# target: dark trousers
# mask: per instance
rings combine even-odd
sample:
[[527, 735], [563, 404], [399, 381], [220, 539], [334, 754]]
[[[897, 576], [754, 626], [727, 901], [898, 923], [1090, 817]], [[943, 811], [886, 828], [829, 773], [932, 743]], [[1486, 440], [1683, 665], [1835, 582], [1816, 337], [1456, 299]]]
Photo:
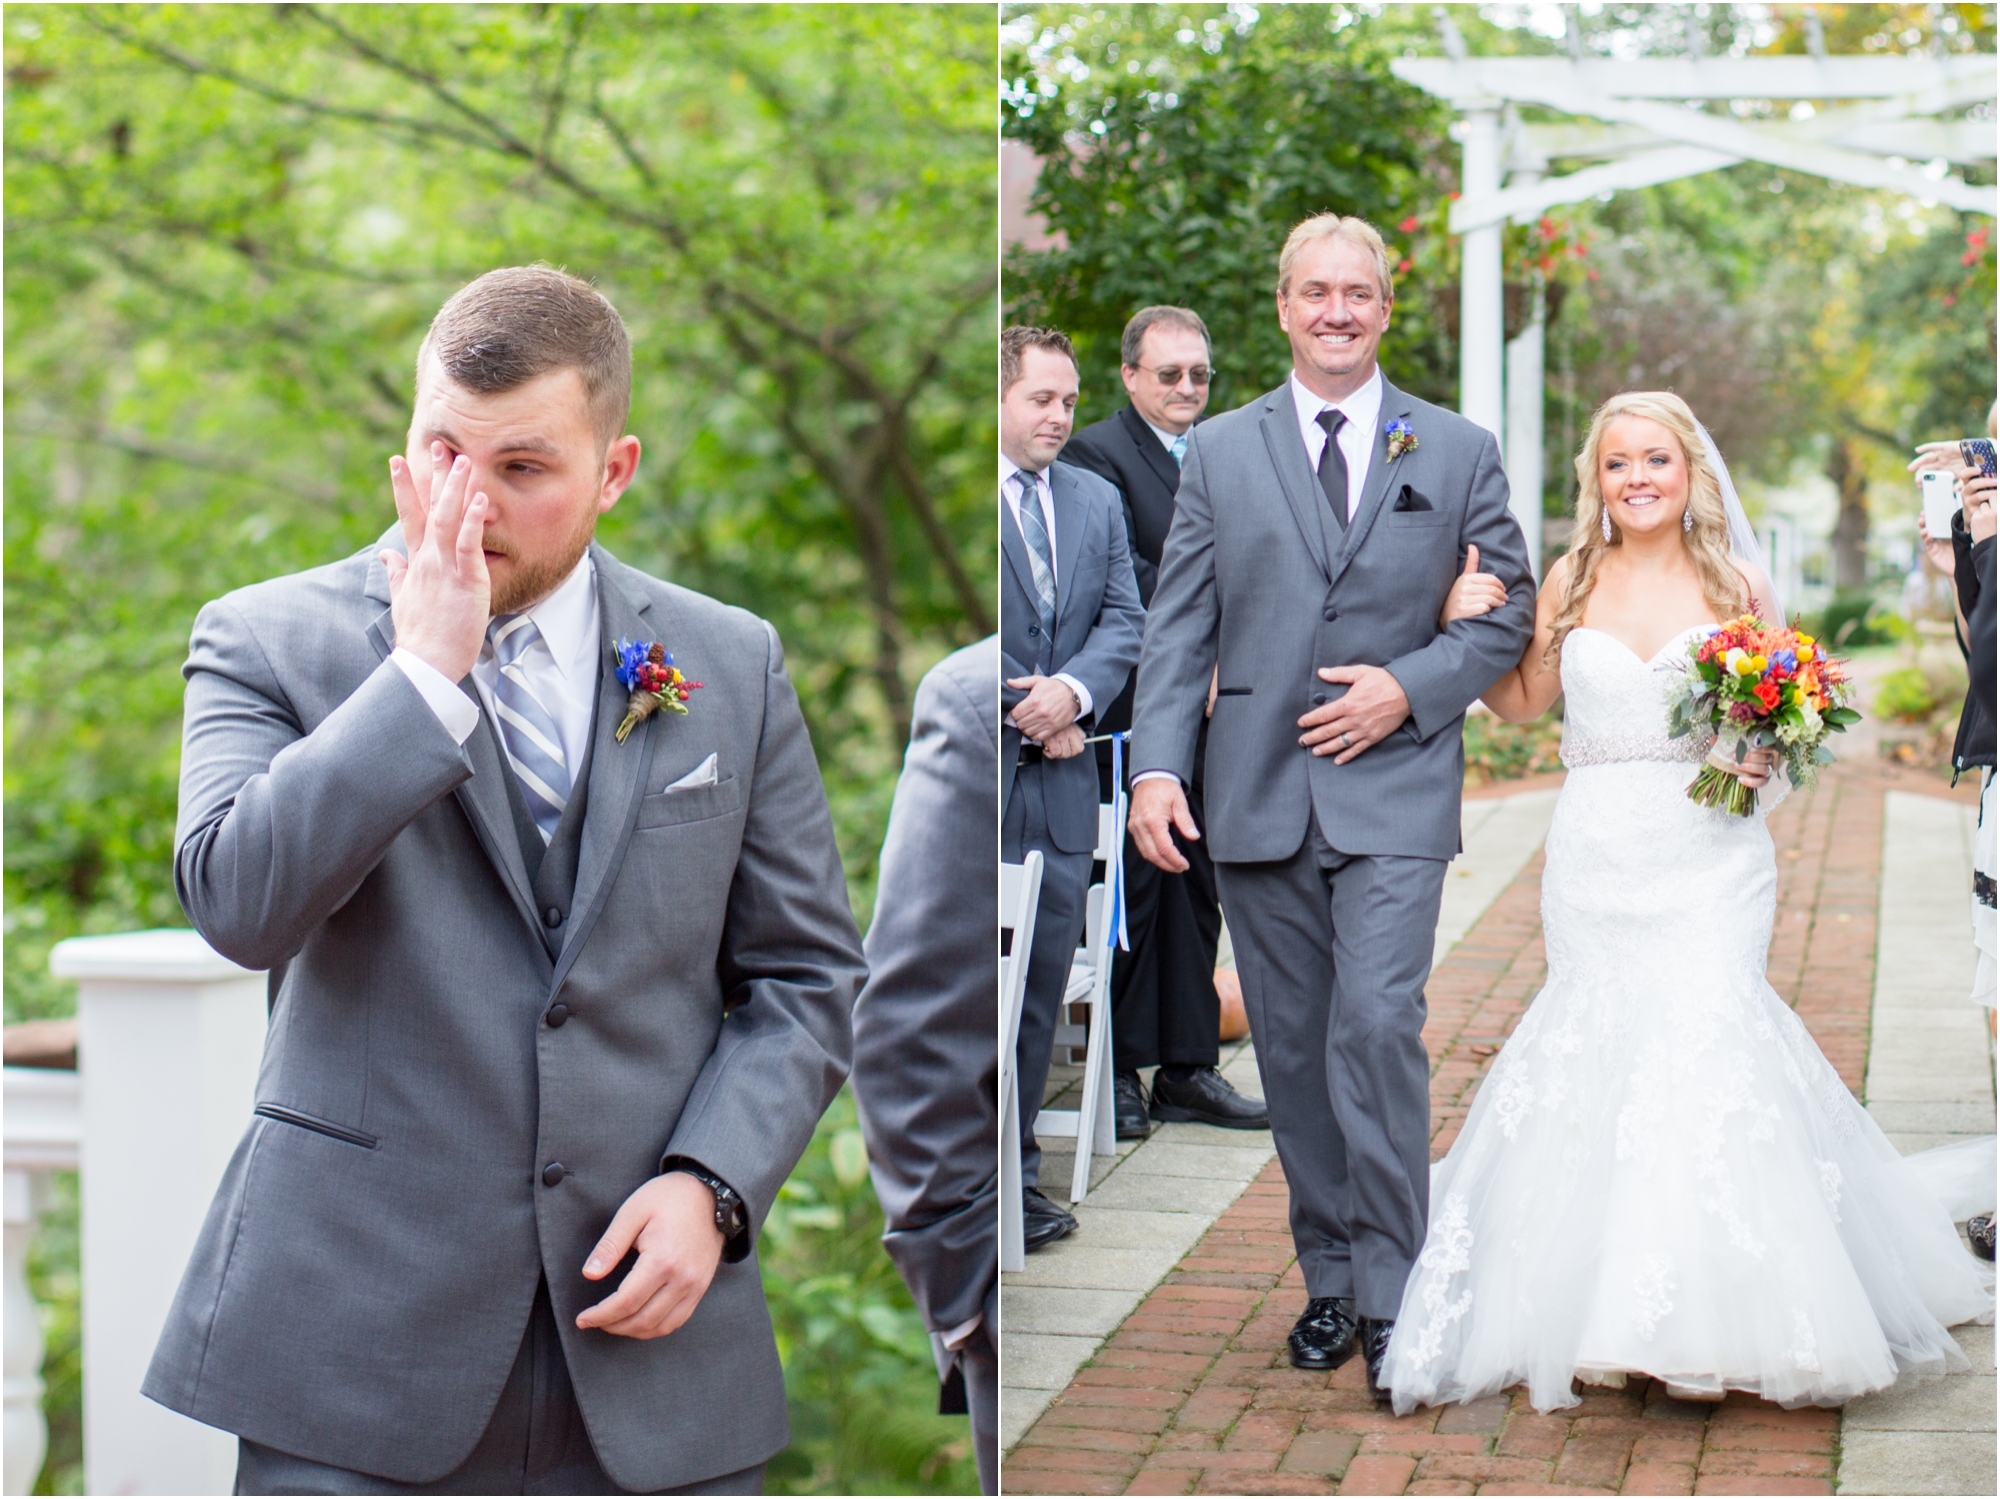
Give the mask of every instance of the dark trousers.
[[[635, 1492], [616, 1486], [598, 1462], [571, 1384], [545, 1283], [539, 1288], [522, 1344], [489, 1423], [466, 1461], [443, 1478], [425, 1483], [405, 1483], [296, 1457], [240, 1438], [236, 1495], [611, 1495]], [[758, 1466], [688, 1485], [653, 1492], [678, 1495], [762, 1494], [764, 1465]]]
[[1396, 1318], [1410, 1268], [1425, 1239], [1429, 1201], [1429, 1058], [1421, 1035], [1427, 1011], [1425, 994], [1447, 861], [1412, 857], [1347, 855], [1328, 847], [1314, 826], [1297, 855], [1265, 864], [1221, 863], [1221, 889], [1228, 906], [1237, 964], [1277, 1148], [1290, 1193], [1290, 1225], [1309, 1297], [1356, 1297], [1360, 1316]]
[[1052, 1058], [1053, 1038], [1074, 952], [1082, 938], [1091, 863], [1090, 852], [1070, 853], [1056, 849], [1049, 833], [1040, 762], [1017, 767], [1003, 817], [1002, 859], [1019, 864], [1030, 849], [1044, 855], [1044, 869], [1017, 1044], [1018, 1099], [1020, 1112], [1022, 1181], [1027, 1188], [1038, 1184], [1040, 1153], [1033, 1127], [1043, 1100]]
[[[1213, 983], [1222, 921], [1214, 866], [1205, 840], [1187, 840], [1174, 830], [1174, 842], [1191, 866], [1183, 874], [1168, 873], [1143, 859], [1128, 831], [1124, 856], [1127, 949], [1115, 950], [1112, 979], [1113, 1060], [1115, 1069], [1124, 1073], [1156, 1065], [1208, 1067], [1219, 1061], [1220, 998]], [[1207, 726], [1204, 720], [1196, 751], [1194, 779], [1186, 794], [1197, 829], [1206, 827], [1202, 772]], [[1105, 802], [1111, 801], [1109, 757], [1099, 762]]]
[[999, 1370], [997, 1350], [990, 1325], [982, 1323], [960, 1351], [961, 1370], [965, 1383], [969, 1420], [981, 1492], [985, 1495], [998, 1495], [1000, 1474], [997, 1435], [999, 1395]]

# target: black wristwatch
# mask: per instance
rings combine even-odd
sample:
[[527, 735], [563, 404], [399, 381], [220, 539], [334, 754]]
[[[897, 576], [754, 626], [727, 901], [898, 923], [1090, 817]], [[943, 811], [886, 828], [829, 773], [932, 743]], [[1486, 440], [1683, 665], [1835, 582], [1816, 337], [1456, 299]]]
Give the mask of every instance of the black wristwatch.
[[714, 1196], [714, 1219], [716, 1227], [725, 1239], [725, 1259], [731, 1262], [742, 1257], [742, 1253], [731, 1253], [741, 1241], [743, 1251], [747, 1253], [748, 1212], [741, 1196], [723, 1180], [698, 1164], [683, 1157], [670, 1157], [663, 1165], [663, 1173], [677, 1171], [689, 1175], [709, 1187]]

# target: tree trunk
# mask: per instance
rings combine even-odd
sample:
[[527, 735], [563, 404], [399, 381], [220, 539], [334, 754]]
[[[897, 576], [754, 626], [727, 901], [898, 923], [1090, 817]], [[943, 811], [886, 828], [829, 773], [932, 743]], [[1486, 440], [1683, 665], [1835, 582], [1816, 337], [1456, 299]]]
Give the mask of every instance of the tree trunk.
[[1837, 591], [1860, 591], [1868, 585], [1866, 544], [1869, 524], [1865, 471], [1850, 437], [1835, 438], [1830, 451], [1826, 471], [1836, 488], [1839, 499], [1838, 519], [1831, 538], [1834, 552], [1834, 583]]

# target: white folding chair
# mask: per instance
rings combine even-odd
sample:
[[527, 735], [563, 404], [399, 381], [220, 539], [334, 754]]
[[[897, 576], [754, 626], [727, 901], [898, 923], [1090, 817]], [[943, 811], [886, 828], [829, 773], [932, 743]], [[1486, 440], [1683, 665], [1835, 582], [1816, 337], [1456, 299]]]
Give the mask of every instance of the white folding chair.
[[[1093, 1156], [1116, 1154], [1115, 1113], [1112, 1061], [1110, 989], [1119, 892], [1115, 889], [1122, 847], [1125, 799], [1121, 791], [1112, 805], [1099, 805], [1099, 840], [1093, 856], [1106, 864], [1107, 878], [1087, 892], [1084, 945], [1075, 953], [1054, 1043], [1085, 1048], [1085, 1069], [1079, 1110], [1040, 1110], [1035, 1126], [1039, 1135], [1076, 1138], [1077, 1145], [1070, 1197], [1073, 1204], [1084, 1200], [1089, 1190]], [[1070, 1019], [1073, 1005], [1088, 1005], [1088, 1020], [1081, 1025]]]
[[1009, 951], [1001, 961], [999, 1031], [1000, 1161], [1000, 1263], [1002, 1271], [1019, 1271], [1025, 1267], [1025, 1256], [1016, 1057], [1019, 1028], [1043, 869], [1043, 854], [1031, 850], [1021, 865], [1001, 863], [1000, 924], [1003, 931], [1013, 933]]

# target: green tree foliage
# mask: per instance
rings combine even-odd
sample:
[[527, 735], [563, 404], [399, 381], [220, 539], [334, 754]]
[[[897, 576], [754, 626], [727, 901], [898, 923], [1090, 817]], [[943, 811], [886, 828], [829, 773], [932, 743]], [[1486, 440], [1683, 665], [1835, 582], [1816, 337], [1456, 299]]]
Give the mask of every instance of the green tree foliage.
[[[384, 462], [404, 445], [415, 353], [431, 314], [459, 285], [493, 266], [545, 261], [591, 278], [619, 306], [633, 334], [640, 477], [599, 533], [625, 561], [764, 614], [784, 638], [832, 802], [858, 916], [865, 922], [914, 679], [938, 656], [992, 629], [993, 13], [966, 6], [28, 6], [6, 11], [6, 1017], [66, 1014], [74, 997], [46, 977], [47, 949], [63, 935], [183, 923], [170, 882], [183, 655], [195, 610], [226, 589], [352, 555], [394, 521]], [[774, 1487], [852, 1492], [971, 1488], [964, 1422], [926, 1416], [936, 1379], [906, 1295], [876, 1246], [880, 1212], [843, 1148], [844, 1100], [798, 1173], [837, 1220], [773, 1240], [777, 1300], [801, 1446], [774, 1469]], [[73, 1258], [37, 1277], [59, 1335], [74, 1310]], [[50, 1482], [74, 1459], [72, 1413], [59, 1405]]]
[[[1209, 409], [1225, 410], [1282, 381], [1291, 359], [1272, 307], [1277, 254], [1294, 223], [1321, 210], [1360, 215], [1386, 230], [1446, 192], [1448, 111], [1389, 74], [1388, 61], [1429, 25], [1403, 12], [1364, 21], [1346, 7], [1278, 6], [1256, 13], [1216, 4], [1115, 6], [1083, 11], [1064, 6], [1021, 7], [1012, 16], [1003, 53], [1002, 130], [1044, 159], [1033, 205], [1066, 242], [1056, 249], [1009, 253], [1006, 290], [1009, 317], [1061, 326], [1078, 344], [1089, 420], [1124, 402], [1117, 374], [1119, 334], [1133, 311], [1156, 302], [1190, 306], [1209, 324], [1218, 376]], [[1392, 378], [1430, 399], [1450, 399], [1455, 375], [1435, 300], [1420, 280], [1402, 282], [1383, 358]]]

